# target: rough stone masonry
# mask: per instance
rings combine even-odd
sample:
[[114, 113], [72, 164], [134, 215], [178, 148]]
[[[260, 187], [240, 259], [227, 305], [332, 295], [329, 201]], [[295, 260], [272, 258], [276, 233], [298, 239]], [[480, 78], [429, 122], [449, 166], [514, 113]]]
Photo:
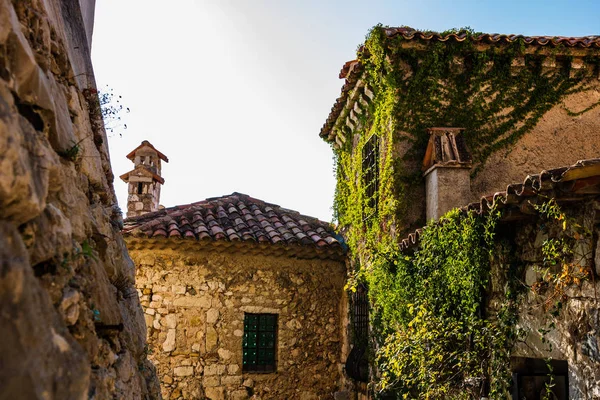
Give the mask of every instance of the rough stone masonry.
[[134, 284], [135, 268], [127, 253], [120, 231], [122, 220], [115, 199], [106, 141], [90, 60], [89, 42], [79, 0], [0, 0], [0, 338], [0, 399], [67, 399], [160, 398], [160, 391], [153, 366], [146, 358], [145, 322]]

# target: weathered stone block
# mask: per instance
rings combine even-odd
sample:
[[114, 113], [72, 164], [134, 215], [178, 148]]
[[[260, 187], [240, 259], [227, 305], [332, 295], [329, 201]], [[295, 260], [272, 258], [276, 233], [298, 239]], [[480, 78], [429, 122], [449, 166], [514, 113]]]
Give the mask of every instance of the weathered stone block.
[[206, 365], [204, 369], [204, 374], [205, 376], [218, 375], [224, 375], [226, 368], [226, 366], [221, 364], [209, 364], [211, 365]]
[[221, 384], [223, 385], [234, 386], [238, 386], [242, 384], [242, 376], [240, 375], [235, 375], [231, 376], [223, 376], [221, 379]]
[[79, 292], [71, 288], [66, 288], [64, 291], [64, 295], [60, 305], [60, 311], [67, 325], [74, 325], [77, 320], [79, 316], [79, 303], [81, 296]]
[[206, 346], [207, 351], [211, 351], [215, 349], [218, 343], [218, 334], [216, 330], [212, 327], [210, 327], [210, 326], [206, 328], [206, 336], [205, 340]]
[[207, 399], [214, 400], [223, 400], [225, 399], [224, 394], [224, 388], [220, 387], [213, 387], [209, 388], [206, 388], [205, 393]]
[[206, 322], [210, 324], [214, 324], [218, 320], [219, 316], [219, 310], [216, 309], [216, 308], [212, 308], [208, 310], [206, 314]]
[[175, 329], [177, 325], [177, 315], [175, 314], [169, 314], [165, 316], [165, 323], [167, 327], [171, 329]]
[[174, 375], [180, 377], [192, 376], [195, 369], [191, 366], [181, 366], [179, 367], [175, 367], [173, 371]]
[[219, 357], [223, 360], [228, 360], [230, 359], [232, 355], [231, 351], [221, 348], [217, 350]]
[[176, 329], [169, 329], [167, 333], [167, 336], [165, 341], [163, 342], [162, 347], [164, 352], [170, 352], [175, 350], [176, 346]]
[[193, 308], [191, 307], [207, 308], [211, 308], [211, 298], [208, 296], [186, 296], [177, 298], [173, 301], [173, 305], [178, 307]]
[[219, 376], [205, 376], [203, 379], [203, 385], [206, 387], [215, 387], [220, 385], [221, 384], [221, 380]]
[[238, 364], [229, 364], [227, 368], [228, 369], [228, 373], [231, 375], [237, 374], [240, 370], [240, 368]]
[[186, 287], [181, 285], [172, 285], [172, 292], [176, 294], [185, 294], [186, 292]]
[[231, 392], [230, 397], [231, 400], [244, 400], [249, 399], [249, 396], [247, 391], [245, 390], [236, 390]]

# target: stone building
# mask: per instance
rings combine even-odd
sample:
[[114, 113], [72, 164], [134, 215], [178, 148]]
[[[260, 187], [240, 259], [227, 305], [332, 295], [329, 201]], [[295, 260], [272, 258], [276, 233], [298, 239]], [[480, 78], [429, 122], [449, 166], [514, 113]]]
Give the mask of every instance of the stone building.
[[160, 397], [156, 375], [145, 354], [145, 322], [134, 284], [135, 268], [127, 253], [120, 231], [122, 220], [112, 185], [113, 179], [90, 55], [95, 0], [0, 0], [0, 334], [1, 338], [0, 398], [5, 399], [139, 399]]
[[[319, 134], [341, 157], [362, 158], [361, 170], [375, 169], [362, 178], [362, 186], [379, 185], [378, 190], [365, 189], [362, 202], [368, 197], [387, 189], [397, 202], [395, 228], [400, 233], [408, 233], [455, 206], [469, 203], [520, 180], [528, 174], [572, 164], [581, 159], [593, 158], [600, 154], [600, 82], [599, 78], [600, 40], [596, 37], [567, 38], [488, 34], [474, 35], [462, 30], [444, 34], [418, 31], [408, 27], [394, 28], [375, 27], [365, 45], [358, 50], [358, 59], [345, 63], [339, 75], [344, 81], [342, 90]], [[427, 171], [421, 170], [430, 135], [449, 129], [460, 136], [473, 157], [456, 170], [457, 163], [437, 165], [432, 175], [440, 174], [439, 168], [454, 168], [453, 174], [469, 188], [453, 195], [457, 203], [440, 204], [437, 214], [426, 216], [427, 198], [436, 198], [435, 193], [426, 193]], [[355, 166], [351, 171], [340, 163], [338, 183], [353, 182], [353, 175], [362, 174]], [[390, 200], [387, 194], [374, 203]]]
[[[393, 275], [400, 264], [391, 260], [392, 254], [409, 259], [419, 247], [419, 228], [452, 209], [485, 199], [468, 207], [486, 215], [492, 203], [504, 213], [497, 239], [511, 242], [524, 280], [532, 291], [548, 283], [539, 275], [541, 247], [550, 239], [566, 234], [544, 228], [546, 222], [530, 210], [553, 198], [593, 235], [573, 241], [574, 253], [586, 255], [577, 261], [589, 277], [584, 283], [567, 285], [565, 307], [544, 339], [555, 344], [550, 352], [531, 335], [512, 348], [514, 377], [548, 373], [540, 360], [551, 356], [556, 360], [555, 371], [568, 391], [553, 393], [559, 398], [598, 398], [598, 305], [597, 300], [598, 260], [591, 262], [597, 245], [597, 204], [598, 160], [576, 163], [578, 159], [595, 159], [600, 153], [600, 41], [598, 37], [577, 38], [476, 34], [461, 29], [445, 33], [423, 32], [406, 27], [392, 28], [376, 26], [358, 51], [358, 58], [345, 64], [339, 76], [346, 81], [319, 135], [332, 146], [337, 162], [336, 214], [346, 242], [356, 258], [348, 261], [361, 279], [377, 279], [374, 270]], [[521, 305], [518, 325], [533, 333], [548, 328], [539, 311], [541, 299], [530, 294]], [[347, 366], [365, 364], [368, 343], [365, 330], [355, 325]], [[372, 368], [370, 377], [361, 368], [347, 369], [357, 381], [377, 380], [378, 371]], [[505, 287], [485, 287], [485, 301], [495, 298]], [[498, 285], [505, 265], [490, 264]], [[359, 291], [351, 297], [351, 311], [364, 300]], [[377, 299], [370, 298], [371, 308], [378, 309]], [[512, 185], [530, 174], [523, 185]], [[384, 339], [375, 338], [375, 351]], [[484, 306], [494, 311], [494, 300]], [[366, 395], [366, 385], [359, 390]]]
[[[493, 210], [502, 212], [495, 240], [498, 244], [509, 243], [507, 251], [514, 257], [513, 263], [518, 265], [518, 277], [528, 288], [519, 307], [518, 327], [526, 336], [516, 341], [511, 353], [511, 367], [514, 379], [513, 399], [543, 398], [548, 374], [554, 374], [556, 386], [552, 390], [555, 399], [595, 399], [600, 397], [600, 305], [597, 295], [600, 290], [600, 201], [600, 158], [580, 161], [573, 165], [530, 175], [522, 182], [509, 185], [503, 190], [464, 207], [463, 212], [473, 211], [483, 215]], [[507, 279], [507, 260], [495, 256], [490, 263], [491, 281], [488, 289], [486, 307], [489, 313], [496, 312], [505, 295]], [[546, 269], [548, 255], [542, 250], [545, 244], [561, 240], [571, 241], [572, 254], [569, 261]], [[552, 198], [564, 211], [569, 221], [553, 221], [536, 211], [536, 206], [543, 204]], [[407, 254], [418, 249], [421, 229], [400, 241], [399, 246]], [[554, 272], [569, 277], [581, 278], [581, 282], [566, 281], [563, 287], [551, 287], [548, 276]], [[556, 300], [560, 302], [560, 309], [548, 312]], [[546, 360], [552, 360], [553, 372], [548, 369]]]
[[[146, 317], [149, 357], [156, 365], [164, 398], [249, 399], [314, 399], [329, 398], [344, 388], [343, 365], [345, 354], [347, 306], [344, 291], [346, 273], [344, 244], [329, 224], [284, 208], [238, 193], [190, 204], [167, 208], [126, 219], [123, 232], [131, 256], [137, 266], [136, 283]], [[147, 148], [154, 148], [145, 141]]]

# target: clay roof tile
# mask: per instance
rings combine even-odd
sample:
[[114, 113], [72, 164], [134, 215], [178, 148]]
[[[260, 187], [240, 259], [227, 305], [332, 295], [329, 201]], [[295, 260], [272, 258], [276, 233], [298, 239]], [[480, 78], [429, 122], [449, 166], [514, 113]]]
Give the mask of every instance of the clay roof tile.
[[182, 237], [204, 241], [235, 241], [256, 243], [287, 244], [316, 248], [328, 247], [339, 248], [339, 243], [333, 238], [334, 232], [331, 225], [314, 218], [302, 215], [295, 211], [286, 209], [276, 205], [267, 203], [239, 193], [235, 193], [229, 196], [208, 199], [190, 204], [167, 208], [154, 213], [126, 219], [123, 234], [152, 238]]

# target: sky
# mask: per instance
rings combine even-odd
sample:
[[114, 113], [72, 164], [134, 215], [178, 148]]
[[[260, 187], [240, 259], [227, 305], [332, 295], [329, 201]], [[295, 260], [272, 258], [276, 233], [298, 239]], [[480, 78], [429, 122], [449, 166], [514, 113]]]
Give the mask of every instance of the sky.
[[[397, 1], [257, 0], [97, 0], [92, 55], [98, 88], [112, 91], [131, 112], [121, 112], [121, 123], [113, 122], [114, 132], [109, 134], [109, 147], [113, 172], [118, 176], [134, 168], [125, 156], [145, 139], [170, 158], [161, 171], [164, 178], [160, 203], [168, 207], [238, 192], [331, 222], [335, 181], [332, 149], [318, 135], [344, 82], [337, 77], [342, 65], [356, 56], [356, 51], [373, 25], [403, 26], [438, 31], [467, 26], [481, 32], [532, 35], [569, 36], [600, 35], [600, 1], [550, 0]], [[120, 207], [126, 211], [127, 185], [116, 177], [115, 187]]]

